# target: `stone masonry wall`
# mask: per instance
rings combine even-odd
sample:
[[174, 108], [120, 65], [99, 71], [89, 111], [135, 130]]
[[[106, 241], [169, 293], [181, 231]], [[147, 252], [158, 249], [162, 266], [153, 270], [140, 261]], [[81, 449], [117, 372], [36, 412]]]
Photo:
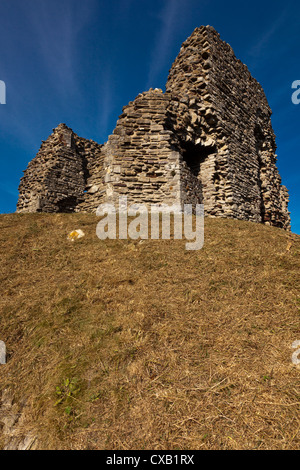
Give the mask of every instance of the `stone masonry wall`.
[[167, 112], [171, 97], [167, 94], [163, 94], [161, 90], [150, 91], [139, 95], [134, 101], [125, 106], [113, 134], [109, 139], [104, 149], [106, 174], [105, 179], [107, 202], [117, 202], [119, 195], [128, 195], [128, 203], [165, 203], [180, 202], [179, 173], [179, 154], [172, 149], [172, 134], [167, 125]]
[[43, 143], [37, 155], [29, 164], [21, 180], [19, 188], [19, 198], [17, 206], [17, 212], [73, 212], [77, 210], [77, 206], [85, 201], [88, 208], [89, 192], [84, 193], [92, 188], [86, 186], [90, 173], [96, 165], [99, 174], [101, 171], [101, 158], [98, 158], [101, 153], [102, 146], [92, 141], [80, 138], [69, 128], [64, 124], [60, 124], [57, 128], [53, 130], [53, 134]]
[[118, 202], [119, 196], [126, 195], [129, 203], [157, 204], [164, 203], [194, 204], [203, 202], [206, 215], [244, 219], [290, 229], [287, 189], [283, 186], [276, 166], [276, 150], [275, 137], [271, 123], [271, 111], [261, 85], [252, 77], [247, 67], [236, 58], [231, 47], [220, 39], [219, 34], [209, 26], [196, 29], [184, 43], [170, 71], [165, 93], [157, 89], [142, 93], [125, 107], [114, 131], [104, 146], [79, 137], [64, 125], [60, 125], [43, 145], [35, 158], [29, 165], [20, 183], [20, 196], [17, 208], [18, 212], [39, 211], [53, 212], [64, 211], [95, 211], [101, 202]]
[[178, 56], [171, 69], [166, 88], [168, 92], [186, 98], [187, 111], [179, 113], [174, 109], [177, 119], [176, 130], [182, 141], [183, 150], [187, 149], [186, 155], [194, 153], [193, 160], [200, 160], [199, 177], [202, 181], [206, 214], [233, 217], [267, 223], [289, 229], [290, 220], [287, 211], [287, 189], [281, 186], [281, 181], [276, 165], [276, 152], [275, 138], [271, 123], [271, 112], [262, 87], [251, 75], [247, 67], [236, 58], [231, 47], [220, 39], [219, 34], [211, 27], [202, 27], [196, 29], [189, 39], [184, 43]]
[[169, 109], [172, 98], [170, 94], [163, 94], [161, 90], [157, 89], [139, 95], [135, 100], [124, 107], [116, 128], [104, 148], [106, 173], [105, 180], [107, 202], [117, 202], [119, 195], [128, 195], [128, 203], [159, 204], [180, 204], [182, 200], [182, 192], [189, 194], [189, 200], [196, 202], [201, 202], [201, 182], [192, 175], [182, 159], [178, 145], [178, 140], [172, 126], [169, 114]]

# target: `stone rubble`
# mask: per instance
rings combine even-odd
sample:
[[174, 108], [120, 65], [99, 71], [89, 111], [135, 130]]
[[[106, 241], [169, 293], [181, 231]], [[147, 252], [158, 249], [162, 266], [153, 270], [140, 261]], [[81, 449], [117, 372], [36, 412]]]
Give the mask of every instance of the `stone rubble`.
[[36, 157], [30, 162], [19, 187], [20, 194], [17, 208], [17, 212], [96, 212], [98, 206], [104, 202], [117, 203], [120, 195], [127, 195], [128, 203], [159, 204], [191, 204], [204, 203], [205, 214], [217, 217], [228, 217], [268, 224], [290, 230], [290, 215], [288, 211], [288, 190], [282, 185], [276, 164], [277, 159], [275, 137], [271, 123], [271, 111], [262, 87], [251, 75], [246, 65], [236, 58], [231, 47], [220, 39], [219, 34], [210, 26], [200, 26], [184, 43], [170, 71], [165, 93], [157, 89], [139, 94], [136, 99], [125, 106], [113, 133], [104, 146], [79, 137], [64, 124], [60, 124], [42, 146]]

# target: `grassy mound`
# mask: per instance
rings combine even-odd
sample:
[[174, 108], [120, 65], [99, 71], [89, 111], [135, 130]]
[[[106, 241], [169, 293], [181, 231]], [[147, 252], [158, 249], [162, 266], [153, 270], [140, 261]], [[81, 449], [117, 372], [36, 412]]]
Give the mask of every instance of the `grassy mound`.
[[[242, 221], [219, 219], [205, 219], [205, 247], [198, 251], [185, 251], [185, 241], [99, 241], [95, 232], [98, 218], [89, 214], [38, 214], [0, 216], [1, 258], [0, 339], [6, 342], [9, 363], [0, 367], [0, 391], [11, 389], [17, 403], [27, 402], [21, 424], [22, 432], [34, 432], [38, 437], [38, 449], [299, 449], [300, 433], [299, 427], [300, 407], [299, 367], [292, 363], [292, 343], [300, 338], [300, 237], [277, 229]], [[84, 238], [70, 242], [67, 233], [80, 228], [86, 233]]]

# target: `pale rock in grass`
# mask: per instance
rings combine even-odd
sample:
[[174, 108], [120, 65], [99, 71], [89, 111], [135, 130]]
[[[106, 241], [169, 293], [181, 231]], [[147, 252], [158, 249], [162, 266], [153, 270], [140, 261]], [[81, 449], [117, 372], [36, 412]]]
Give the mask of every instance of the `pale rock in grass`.
[[68, 239], [73, 242], [76, 240], [83, 238], [85, 235], [85, 233], [80, 229], [78, 229], [73, 231], [68, 234]]

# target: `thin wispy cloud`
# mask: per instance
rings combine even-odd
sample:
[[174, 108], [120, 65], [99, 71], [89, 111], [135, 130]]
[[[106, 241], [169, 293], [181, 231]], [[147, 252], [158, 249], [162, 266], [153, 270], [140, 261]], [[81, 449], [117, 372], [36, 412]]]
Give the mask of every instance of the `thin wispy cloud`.
[[0, 188], [1, 192], [4, 192], [10, 195], [10, 196], [17, 197], [18, 195], [18, 189], [15, 185], [11, 184], [8, 184], [4, 182], [0, 182]]
[[76, 81], [76, 60], [78, 64], [78, 51], [79, 32], [92, 16], [94, 8], [96, 8], [94, 0], [90, 0], [87, 2], [82, 2], [78, 7], [78, 3], [69, 1], [63, 2], [37, 2], [35, 8], [28, 9], [26, 13], [28, 20], [32, 26], [32, 33], [36, 39], [36, 50], [44, 63], [44, 66], [47, 71], [48, 79], [52, 86], [60, 91], [78, 92], [78, 85]]
[[178, 17], [182, 17], [182, 2], [177, 0], [166, 0], [165, 5], [159, 17], [161, 24], [159, 31], [156, 37], [155, 43], [151, 60], [146, 88], [155, 87], [155, 82], [159, 74], [166, 65], [168, 57], [168, 52], [170, 49], [173, 40], [176, 36], [176, 32], [178, 24]]
[[262, 56], [268, 46], [269, 46], [271, 41], [275, 34], [277, 34], [280, 29], [288, 17], [288, 11], [289, 10], [285, 9], [275, 22], [272, 23], [269, 28], [267, 28], [259, 39], [251, 48], [248, 55], [258, 58]]
[[107, 135], [110, 118], [113, 111], [113, 84], [112, 73], [109, 67], [107, 67], [100, 78], [100, 85], [97, 91], [99, 98], [99, 108], [97, 122], [97, 128], [99, 132], [105, 140]]
[[[88, 0], [84, 2], [73, 0], [46, 2], [38, 0], [31, 0], [30, 5], [20, 4], [20, 13], [23, 20], [20, 24], [21, 30], [20, 36], [24, 39], [25, 47], [19, 46], [25, 52], [26, 68], [23, 73], [20, 64], [20, 70], [16, 67], [11, 67], [12, 58], [18, 57], [19, 49], [11, 38], [8, 47], [3, 51], [7, 54], [1, 59], [4, 63], [2, 69], [8, 68], [7, 81], [7, 93], [6, 120], [1, 124], [8, 135], [17, 136], [23, 143], [24, 147], [35, 148], [36, 139], [34, 127], [27, 125], [36, 110], [36, 115], [40, 114], [43, 103], [47, 104], [49, 95], [56, 97], [55, 106], [48, 109], [48, 115], [54, 114], [59, 106], [62, 115], [65, 107], [69, 107], [69, 101], [74, 97], [77, 103], [83, 100], [81, 87], [77, 77], [81, 62], [80, 49], [80, 33], [93, 17], [93, 13], [97, 8], [97, 0]], [[29, 119], [20, 119], [20, 116], [25, 109]], [[10, 18], [8, 10], [6, 18]]]

